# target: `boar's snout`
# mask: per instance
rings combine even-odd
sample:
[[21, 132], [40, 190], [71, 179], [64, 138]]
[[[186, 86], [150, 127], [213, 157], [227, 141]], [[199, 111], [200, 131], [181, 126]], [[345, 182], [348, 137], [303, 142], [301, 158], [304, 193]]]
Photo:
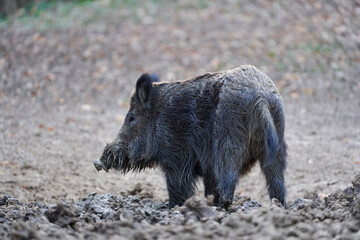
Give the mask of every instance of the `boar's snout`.
[[107, 172], [111, 169], [117, 170], [121, 170], [125, 172], [129, 171], [130, 169], [130, 165], [129, 160], [124, 148], [120, 142], [121, 141], [115, 141], [109, 144], [106, 144], [105, 148], [101, 157], [93, 162], [95, 168], [99, 171], [103, 169]]
[[103, 169], [107, 172], [108, 170], [101, 161], [97, 159], [98, 160], [96, 160], [93, 162], [94, 166], [95, 167], [97, 171], [101, 171]]

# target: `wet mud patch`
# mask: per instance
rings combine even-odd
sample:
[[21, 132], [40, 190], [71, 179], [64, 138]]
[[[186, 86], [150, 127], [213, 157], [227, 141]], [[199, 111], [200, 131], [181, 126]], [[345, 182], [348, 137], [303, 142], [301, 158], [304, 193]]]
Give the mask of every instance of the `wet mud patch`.
[[[352, 180], [352, 186], [329, 195], [321, 199], [316, 193], [312, 193], [289, 204], [289, 208], [285, 209], [274, 199], [270, 207], [262, 206], [256, 201], [244, 196], [236, 196], [233, 204], [230, 209], [226, 211], [211, 205], [211, 199], [206, 199], [196, 196], [187, 200], [184, 206], [174, 208], [169, 210], [167, 203], [159, 202], [149, 198], [136, 195], [118, 196], [109, 193], [98, 196], [95, 192], [77, 202], [64, 200], [55, 205], [47, 205], [40, 202], [23, 203], [9, 196], [0, 197], [0, 239], [9, 239], [90, 238], [108, 239], [112, 236], [123, 237], [127, 239], [164, 239], [174, 237], [179, 237], [183, 239], [246, 238], [270, 238], [283, 239], [292, 237], [304, 239], [313, 238], [336, 238], [359, 239], [360, 235], [360, 173]], [[137, 185], [137, 191], [142, 192], [141, 186]]]

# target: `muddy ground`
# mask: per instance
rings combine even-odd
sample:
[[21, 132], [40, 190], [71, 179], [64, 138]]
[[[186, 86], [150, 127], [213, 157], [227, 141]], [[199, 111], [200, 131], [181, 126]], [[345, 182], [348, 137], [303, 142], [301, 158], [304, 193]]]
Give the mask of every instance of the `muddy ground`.
[[[150, 1], [145, 4], [131, 1], [97, 1], [79, 6], [63, 4], [34, 16], [13, 17], [0, 24], [0, 239], [56, 238], [173, 239], [242, 238], [246, 239], [317, 238], [360, 239], [359, 200], [360, 140], [360, 1], [256, 1], [226, 2], [186, 1], [176, 4], [165, 1]], [[258, 166], [247, 176], [239, 180], [233, 205], [228, 212], [211, 207], [211, 199], [202, 199], [203, 189], [200, 183], [197, 196], [189, 200], [184, 206], [168, 210], [166, 186], [162, 174], [157, 170], [148, 170], [142, 173], [122, 175], [116, 172], [97, 172], [91, 162], [99, 157], [106, 143], [112, 140], [121, 125], [127, 110], [129, 97], [140, 74], [144, 72], [157, 72], [163, 80], [187, 79], [205, 72], [230, 69], [243, 64], [253, 64], [273, 79], [282, 94], [286, 109], [286, 137], [289, 147], [288, 169], [285, 176], [290, 208], [286, 210], [268, 200], [264, 179]]]

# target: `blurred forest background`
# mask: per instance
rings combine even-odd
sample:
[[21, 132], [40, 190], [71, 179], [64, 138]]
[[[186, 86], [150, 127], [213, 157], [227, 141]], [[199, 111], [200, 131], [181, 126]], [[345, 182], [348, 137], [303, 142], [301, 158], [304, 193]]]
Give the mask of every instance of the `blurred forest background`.
[[[87, 95], [76, 92], [81, 90], [93, 95], [97, 90], [118, 85], [115, 89], [126, 88], [126, 92], [131, 92], [131, 88], [127, 88], [124, 83], [133, 82], [142, 71], [156, 71], [165, 79], [185, 79], [204, 72], [229, 69], [244, 64], [254, 64], [267, 73], [277, 84], [281, 91], [284, 90], [295, 99], [301, 94], [316, 95], [317, 91], [329, 90], [332, 95], [344, 88], [358, 88], [359, 64], [359, 1], [309, 1], [301, 0], [290, 3], [283, 1], [206, 1], [202, 0], [184, 1], [91, 0], [55, 1], [33, 0], [2, 0], [0, 4], [0, 27], [2, 31], [2, 58], [1, 63], [3, 79], [11, 78], [12, 74], [26, 72], [28, 85], [38, 86], [30, 90], [33, 95], [41, 92], [44, 87], [60, 83], [71, 82], [75, 79], [81, 86], [69, 89], [57, 86], [57, 97], [63, 100], [69, 99], [63, 95], [72, 95], [74, 102]], [[20, 80], [14, 79], [5, 84], [5, 89], [14, 90]], [[50, 80], [57, 77], [58, 81], [43, 81], [44, 77], [38, 78], [39, 74]], [[44, 66], [40, 72], [32, 66]], [[37, 59], [24, 65], [18, 63]], [[16, 70], [11, 71], [11, 66], [16, 66]], [[120, 76], [125, 79], [119, 82]]]

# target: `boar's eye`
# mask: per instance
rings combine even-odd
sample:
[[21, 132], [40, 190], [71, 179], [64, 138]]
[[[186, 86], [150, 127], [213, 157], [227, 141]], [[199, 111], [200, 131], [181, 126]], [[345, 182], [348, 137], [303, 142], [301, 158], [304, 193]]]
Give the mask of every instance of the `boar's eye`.
[[127, 117], [127, 122], [130, 123], [134, 121], [135, 119], [135, 118], [134, 114], [130, 113], [129, 113]]

